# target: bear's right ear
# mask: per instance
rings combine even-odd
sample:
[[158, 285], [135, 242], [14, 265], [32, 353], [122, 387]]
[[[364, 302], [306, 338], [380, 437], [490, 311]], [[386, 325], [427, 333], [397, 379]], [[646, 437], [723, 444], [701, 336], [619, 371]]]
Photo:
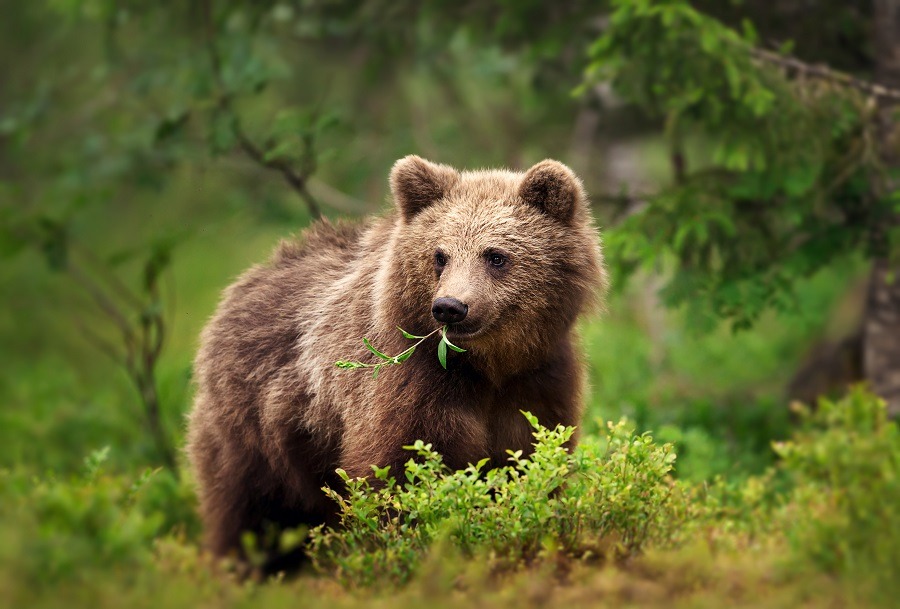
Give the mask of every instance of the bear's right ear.
[[581, 182], [571, 169], [557, 161], [548, 159], [538, 163], [530, 168], [525, 174], [519, 188], [519, 195], [524, 202], [563, 222], [568, 222], [572, 217], [577, 207], [584, 204], [586, 197]]
[[415, 155], [409, 155], [399, 160], [394, 164], [390, 176], [390, 185], [394, 201], [405, 219], [409, 219], [444, 196], [447, 192], [459, 179], [459, 175], [457, 171], [449, 166], [432, 163]]

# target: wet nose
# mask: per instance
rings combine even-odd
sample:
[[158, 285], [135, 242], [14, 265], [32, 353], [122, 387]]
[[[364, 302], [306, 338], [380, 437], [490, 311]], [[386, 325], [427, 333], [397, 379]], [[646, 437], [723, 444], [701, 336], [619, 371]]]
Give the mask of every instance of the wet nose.
[[468, 311], [468, 306], [457, 299], [448, 297], [443, 297], [435, 300], [432, 307], [432, 312], [435, 319], [444, 324], [457, 323], [465, 319]]

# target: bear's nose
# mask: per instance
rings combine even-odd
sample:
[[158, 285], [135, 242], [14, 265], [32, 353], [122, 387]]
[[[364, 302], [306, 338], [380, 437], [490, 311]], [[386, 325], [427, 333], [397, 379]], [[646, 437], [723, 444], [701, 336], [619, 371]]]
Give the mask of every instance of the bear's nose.
[[435, 300], [432, 307], [432, 312], [435, 319], [444, 324], [457, 323], [465, 319], [468, 311], [468, 306], [457, 299], [449, 297], [442, 297]]

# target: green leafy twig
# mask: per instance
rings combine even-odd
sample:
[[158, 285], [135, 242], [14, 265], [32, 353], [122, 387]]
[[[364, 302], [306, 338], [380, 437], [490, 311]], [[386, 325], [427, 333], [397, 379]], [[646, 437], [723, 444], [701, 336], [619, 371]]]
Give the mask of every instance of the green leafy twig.
[[206, 31], [206, 47], [211, 65], [213, 78], [218, 89], [217, 110], [224, 118], [234, 140], [242, 151], [253, 161], [260, 166], [280, 173], [284, 179], [304, 201], [313, 219], [320, 219], [322, 215], [320, 206], [307, 187], [308, 180], [316, 168], [316, 158], [314, 154], [314, 134], [308, 133], [303, 138], [303, 143], [306, 165], [299, 171], [288, 161], [273, 154], [276, 150], [270, 150], [255, 143], [244, 130], [242, 121], [234, 108], [235, 92], [228, 85], [224, 77], [224, 68], [217, 41], [217, 31], [213, 9], [213, 0], [205, 0], [202, 5]]
[[373, 368], [373, 378], [377, 378], [382, 367], [400, 364], [409, 358], [420, 344], [440, 331], [441, 338], [438, 344], [438, 360], [446, 370], [448, 348], [461, 353], [466, 351], [451, 343], [446, 336], [446, 325], [423, 336], [415, 335], [407, 332], [398, 326], [398, 329], [406, 339], [417, 340], [417, 342], [396, 356], [390, 356], [375, 348], [367, 338], [363, 338], [363, 343], [368, 350], [383, 361], [376, 363], [367, 363], [356, 361], [340, 360], [334, 363], [338, 368], [350, 369]]

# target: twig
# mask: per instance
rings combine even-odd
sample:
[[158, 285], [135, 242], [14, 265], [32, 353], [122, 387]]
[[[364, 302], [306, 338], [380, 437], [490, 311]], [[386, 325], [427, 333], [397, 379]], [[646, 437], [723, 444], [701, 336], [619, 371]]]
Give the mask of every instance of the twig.
[[131, 373], [130, 358], [125, 352], [121, 352], [111, 343], [89, 328], [89, 326], [76, 316], [75, 323], [85, 339], [90, 344], [99, 351], [106, 355], [116, 364], [124, 365], [130, 375]]
[[129, 348], [134, 344], [134, 335], [130, 323], [125, 315], [119, 308], [92, 279], [86, 273], [76, 266], [70, 264], [68, 270], [75, 281], [80, 284], [91, 297], [100, 309], [110, 317], [120, 329], [124, 341]]
[[96, 273], [101, 275], [112, 291], [116, 294], [124, 301], [138, 311], [142, 309], [143, 304], [115, 274], [110, 270], [109, 266], [103, 263], [94, 252], [83, 246], [77, 240], [70, 238], [70, 245], [71, 249], [79, 254]]
[[366, 213], [371, 211], [371, 207], [369, 203], [351, 196], [341, 191], [327, 183], [315, 178], [310, 177], [307, 181], [307, 186], [313, 196], [322, 201], [329, 207], [345, 213], [358, 214]]
[[792, 56], [782, 55], [775, 52], [752, 47], [749, 51], [752, 57], [762, 61], [802, 75], [832, 81], [856, 89], [876, 98], [882, 98], [900, 102], [900, 89], [891, 88], [871, 81], [857, 78], [845, 73], [833, 69], [823, 64], [810, 64]]
[[453, 344], [447, 337], [447, 324], [424, 335], [414, 335], [407, 332], [398, 326], [397, 328], [405, 338], [414, 340], [418, 339], [416, 343], [397, 355], [390, 356], [378, 350], [367, 338], [363, 338], [363, 343], [367, 349], [382, 361], [373, 364], [355, 361], [340, 360], [334, 363], [337, 367], [345, 369], [373, 368], [373, 378], [377, 378], [382, 367], [392, 365], [399, 365], [408, 359], [423, 342], [435, 334], [440, 333], [441, 338], [438, 344], [438, 361], [447, 370], [447, 357], [448, 349], [461, 353], [465, 352], [465, 350]]
[[[264, 153], [249, 138], [243, 130], [237, 117], [233, 112], [232, 129], [240, 147], [250, 158], [263, 167], [280, 173], [284, 179], [300, 196], [306, 204], [312, 216], [316, 219], [321, 218], [321, 211], [319, 205], [309, 192], [306, 186], [307, 176], [300, 175], [285, 161], [278, 159], [266, 159]], [[225, 108], [230, 111], [230, 101], [227, 101]], [[230, 99], [230, 96], [224, 95], [222, 99]]]
[[[123, 298], [140, 303], [139, 298], [128, 291], [127, 287], [119, 281], [112, 289], [70, 261], [67, 270], [73, 280], [85, 290], [95, 304], [120, 330], [124, 351], [120, 351], [114, 344], [89, 328], [85, 323], [76, 319], [76, 323], [86, 341], [124, 368], [132, 382], [138, 390], [145, 410], [146, 421], [153, 435], [160, 458], [177, 475], [177, 463], [160, 418], [160, 407], [155, 375], [155, 369], [162, 351], [165, 337], [165, 321], [162, 314], [149, 307], [142, 307], [143, 311], [137, 324], [129, 318], [119, 305], [108, 295], [107, 290], [116, 291], [120, 289], [124, 291]], [[151, 305], [159, 303], [159, 291], [155, 280], [150, 287]], [[96, 259], [92, 253], [85, 249], [82, 253], [88, 252], [86, 257]], [[112, 283], [107, 276], [106, 284]]]
[[410, 338], [419, 339], [416, 343], [409, 347], [399, 354], [394, 356], [388, 356], [374, 348], [367, 338], [363, 338], [363, 342], [367, 349], [382, 360], [376, 363], [366, 363], [358, 361], [338, 360], [335, 364], [338, 368], [349, 369], [373, 368], [374, 372], [373, 376], [377, 378], [378, 373], [383, 366], [388, 365], [399, 365], [414, 353], [415, 349], [427, 339], [439, 332], [445, 330], [446, 326], [434, 330], [423, 336], [410, 335], [398, 327], [405, 337]]
[[219, 95], [218, 104], [220, 109], [227, 112], [231, 116], [230, 126], [240, 148], [248, 157], [261, 166], [281, 174], [283, 178], [299, 195], [303, 200], [314, 219], [318, 219], [322, 217], [320, 206], [307, 189], [306, 182], [309, 176], [299, 173], [285, 161], [280, 159], [267, 159], [265, 153], [245, 133], [238, 116], [232, 106], [233, 96], [226, 85], [222, 76], [222, 63], [215, 43], [216, 33], [212, 4], [214, 0], [204, 0], [203, 6], [206, 29], [206, 47], [210, 61], [214, 78], [219, 89]]
[[[154, 311], [150, 319], [147, 323], [148, 329], [148, 363], [150, 368], [154, 368], [163, 348], [166, 331], [165, 320], [162, 313], [163, 304], [159, 294], [158, 278], [151, 283], [150, 289], [151, 303]], [[149, 340], [149, 335], [153, 336], [152, 345]]]

